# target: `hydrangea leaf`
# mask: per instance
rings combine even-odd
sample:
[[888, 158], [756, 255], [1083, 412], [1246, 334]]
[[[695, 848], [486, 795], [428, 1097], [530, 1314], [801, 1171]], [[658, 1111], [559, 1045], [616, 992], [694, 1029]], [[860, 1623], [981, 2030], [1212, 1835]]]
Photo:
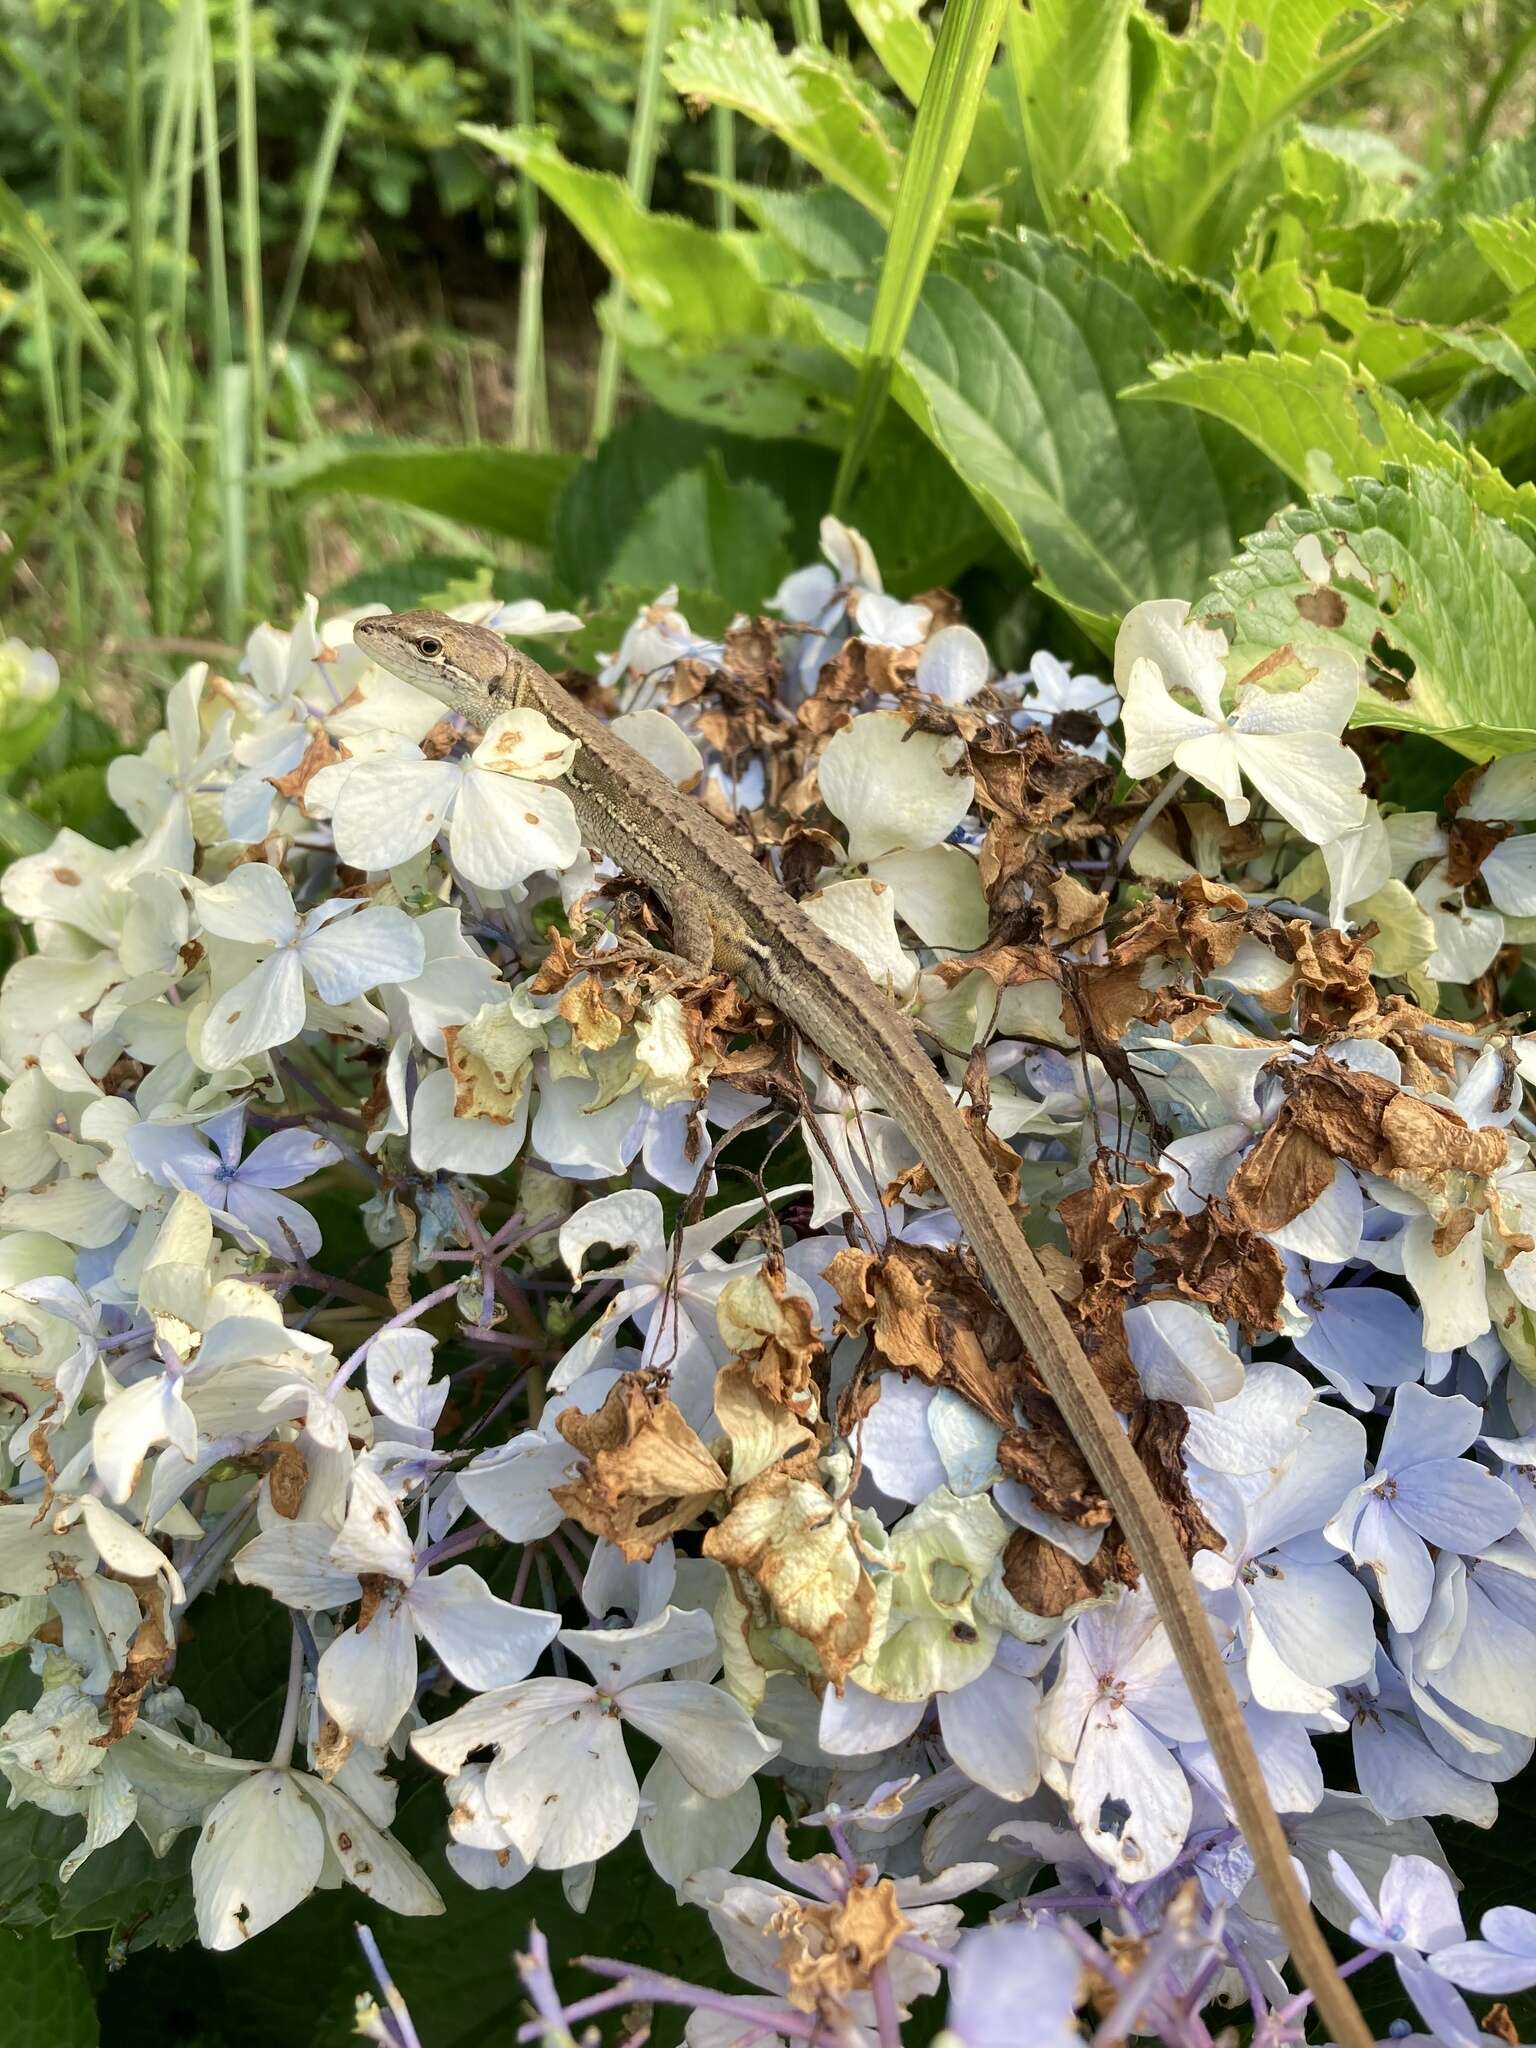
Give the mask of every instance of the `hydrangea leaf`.
[[466, 136], [531, 179], [565, 214], [627, 292], [668, 336], [682, 337], [693, 346], [714, 336], [772, 327], [772, 305], [739, 240], [719, 235], [683, 217], [647, 210], [618, 177], [571, 164], [548, 136], [531, 130], [470, 127]]
[[429, 511], [536, 546], [547, 545], [551, 512], [557, 492], [575, 465], [571, 457], [485, 446], [443, 447], [365, 437], [354, 440], [342, 436], [315, 442], [298, 455], [263, 472], [266, 483], [309, 496], [322, 492], [352, 492]]
[[1364, 7], [1347, 0], [1216, 0], [1202, 8], [1198, 30], [1178, 37], [1146, 28], [1155, 51], [1155, 83], [1139, 108], [1132, 151], [1116, 178], [1114, 192], [1153, 251], [1169, 262], [1214, 268], [1217, 251], [1230, 247], [1255, 204], [1277, 180], [1275, 137], [1308, 99], [1352, 68], [1408, 10], [1408, 0], [1372, 0]]
[[1367, 677], [1352, 723], [1426, 734], [1476, 760], [1533, 746], [1536, 736], [1536, 528], [1522, 518], [1506, 521], [1486, 513], [1464, 481], [1437, 468], [1390, 468], [1381, 479], [1359, 479], [1337, 496], [1321, 496], [1279, 515], [1214, 582], [1194, 616], [1234, 633], [1234, 664], [1246, 668], [1282, 648], [1342, 642], [1367, 662]]
[[889, 221], [900, 176], [905, 123], [843, 62], [821, 48], [803, 47], [785, 55], [777, 50], [768, 24], [723, 16], [694, 26], [674, 45], [666, 69], [670, 84], [682, 96], [734, 109], [770, 131], [832, 184], [851, 194], [879, 220]]
[[1130, 141], [1130, 0], [1103, 0], [1089, 7], [1072, 0], [1039, 0], [1028, 9], [1011, 9], [1005, 31], [1007, 55], [1017, 93], [1033, 184], [1045, 217], [1054, 227], [1066, 229], [1086, 190], [1102, 186], [1126, 156]]
[[0, 2002], [6, 2014], [6, 2037], [12, 2048], [96, 2048], [100, 2035], [88, 1981], [71, 1940], [54, 1940], [46, 1929], [35, 1929], [0, 1943]]
[[1487, 460], [1426, 423], [1368, 372], [1326, 351], [1314, 357], [1256, 352], [1211, 358], [1175, 357], [1152, 364], [1152, 378], [1121, 391], [1122, 399], [1181, 403], [1221, 420], [1242, 433], [1305, 491], [1337, 491], [1351, 478], [1381, 475], [1391, 463], [1413, 463], [1442, 469], [1464, 481], [1478, 504], [1489, 513], [1536, 515], [1536, 485], [1512, 486]]
[[[1266, 516], [1275, 500], [1275, 473], [1207, 440], [1191, 421], [1157, 407], [1122, 412], [1115, 394], [1143, 378], [1146, 364], [1172, 335], [1210, 334], [1202, 308], [1150, 266], [1082, 253], [1029, 234], [1016, 241], [995, 233], [952, 254], [927, 280], [892, 387], [898, 401], [954, 468], [1011, 548], [1034, 568], [1041, 584], [1106, 645], [1120, 614], [1153, 592], [1190, 587], [1228, 552], [1233, 535]], [[801, 291], [827, 341], [852, 358], [863, 353], [874, 294], [868, 286], [826, 280]]]

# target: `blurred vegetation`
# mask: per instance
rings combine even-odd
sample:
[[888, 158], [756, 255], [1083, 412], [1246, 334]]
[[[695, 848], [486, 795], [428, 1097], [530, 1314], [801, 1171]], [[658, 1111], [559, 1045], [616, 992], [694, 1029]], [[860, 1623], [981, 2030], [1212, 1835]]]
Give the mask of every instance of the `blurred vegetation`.
[[[424, 556], [489, 564], [501, 581], [547, 563], [546, 536], [488, 531], [467, 502], [267, 486], [269, 474], [322, 478], [339, 438], [579, 452], [644, 397], [704, 419], [715, 388], [670, 388], [653, 350], [646, 383], [646, 312], [607, 286], [615, 255], [465, 127], [552, 135], [565, 164], [623, 179], [646, 210], [749, 238], [755, 264], [773, 242], [744, 210], [752, 193], [789, 196], [815, 188], [826, 169], [800, 137], [719, 93], [695, 94], [663, 65], [669, 50], [760, 25], [782, 51], [800, 42], [903, 148], [911, 86], [891, 53], [927, 48], [942, 7], [743, 0], [335, 0], [320, 9], [296, 0], [16, 0], [0, 20], [0, 535], [0, 613], [8, 629], [54, 648], [110, 717], [131, 723], [136, 695], [167, 678], [171, 642], [232, 644], [257, 616], [285, 614], [306, 588], [356, 590], [358, 575]], [[1529, 127], [1536, 74], [1536, 0], [1422, 0], [1308, 103], [1312, 122], [1375, 130], [1433, 172]], [[1031, 197], [1030, 149], [1002, 63], [980, 114], [955, 223], [1050, 226]], [[864, 373], [859, 456], [875, 479], [901, 471], [914, 430], [883, 406], [883, 374]], [[800, 549], [815, 527], [804, 508], [832, 485], [810, 448], [796, 484], [772, 478]], [[1183, 39], [1202, 22], [1189, 0], [1159, 0], [1142, 19]], [[1130, 37], [1132, 118], [1158, 61], [1145, 32]], [[763, 420], [746, 425], [759, 456], [725, 453], [727, 481], [763, 471]], [[764, 335], [738, 337], [737, 385], [754, 391]], [[959, 525], [976, 532], [975, 563], [994, 545], [962, 490]], [[1071, 632], [1026, 602], [1016, 630]], [[781, 251], [772, 286], [819, 274]], [[811, 436], [820, 449], [841, 443], [848, 412], [840, 425]]]

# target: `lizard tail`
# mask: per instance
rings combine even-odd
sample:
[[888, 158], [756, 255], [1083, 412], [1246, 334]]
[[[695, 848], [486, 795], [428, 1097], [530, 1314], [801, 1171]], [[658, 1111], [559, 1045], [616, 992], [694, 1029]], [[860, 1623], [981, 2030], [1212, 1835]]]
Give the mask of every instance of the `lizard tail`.
[[933, 1066], [904, 1018], [870, 986], [866, 1003], [803, 1003], [794, 988], [765, 985], [763, 992], [857, 1081], [870, 1088], [911, 1139], [966, 1233], [973, 1250], [1111, 1505], [1145, 1576], [1208, 1738], [1274, 1916], [1339, 2048], [1374, 2048], [1374, 2038], [1338, 1968], [1292, 1865], [1290, 1848], [1267, 1791], [1254, 1747], [1173, 1525], [1030, 1248]]

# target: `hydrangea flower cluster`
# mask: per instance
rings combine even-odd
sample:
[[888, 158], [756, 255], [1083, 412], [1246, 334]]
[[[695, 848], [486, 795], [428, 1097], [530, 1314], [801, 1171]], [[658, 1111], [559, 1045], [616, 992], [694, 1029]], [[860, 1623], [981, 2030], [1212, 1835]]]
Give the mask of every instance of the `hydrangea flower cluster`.
[[[744, 1991], [732, 1997], [613, 1966], [614, 1989], [564, 2007], [537, 1941], [524, 1961], [538, 2032], [641, 1998], [686, 2004], [695, 2048], [769, 2039], [896, 2043], [913, 2002], [947, 1981], [952, 2042], [994, 2048], [1027, 2000], [1039, 2041], [1079, 2041], [1095, 2026], [1207, 2044], [1236, 2002], [1269, 2048], [1302, 2039], [1308, 2016], [1160, 1621], [1105, 1503], [890, 1107], [853, 1088], [725, 975], [698, 976], [669, 949], [665, 908], [585, 847], [561, 780], [573, 748], [529, 710], [478, 732], [377, 667], [312, 600], [291, 630], [258, 629], [233, 676], [194, 666], [169, 693], [163, 730], [109, 777], [136, 838], [108, 851], [67, 830], [0, 883], [31, 943], [0, 989], [0, 1391], [7, 1408], [0, 1543], [5, 1642], [37, 1682], [0, 1731], [10, 1798], [82, 1821], [61, 1879], [136, 1828], [157, 1855], [189, 1829], [200, 1938], [232, 1949], [340, 1881], [404, 1915], [443, 1912], [445, 1897], [389, 1832], [402, 1772], [440, 1773], [453, 1884], [513, 1889], [537, 1868], [585, 1905], [606, 1856], [636, 1832], [660, 1877], [707, 1916]], [[1298, 1862], [1323, 1917], [1395, 1968], [1434, 2039], [1487, 2040], [1466, 1999], [1536, 1984], [1536, 1921], [1504, 1908], [1468, 1939], [1433, 1822], [1488, 1824], [1536, 1737], [1536, 1044], [1502, 1018], [1501, 980], [1536, 921], [1536, 754], [1469, 770], [1439, 814], [1393, 811], [1344, 737], [1360, 678], [1343, 654], [1237, 675], [1226, 639], [1174, 600], [1136, 608], [1107, 682], [1046, 656], [1004, 675], [944, 591], [898, 603], [860, 535], [826, 521], [825, 558], [711, 641], [662, 593], [597, 677], [566, 679], [756, 853], [920, 1028], [1177, 1523]], [[227, 1578], [279, 1603], [293, 1649], [271, 1755], [238, 1756], [175, 1682], [183, 1618]], [[547, 642], [577, 620], [488, 601], [461, 614]], [[762, 1796], [832, 1844], [801, 1861]]]

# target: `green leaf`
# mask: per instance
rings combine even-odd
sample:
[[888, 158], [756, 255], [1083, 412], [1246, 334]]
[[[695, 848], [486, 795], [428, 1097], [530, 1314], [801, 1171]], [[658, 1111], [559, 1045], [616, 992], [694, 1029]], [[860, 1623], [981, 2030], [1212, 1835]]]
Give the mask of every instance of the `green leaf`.
[[1258, 198], [1277, 178], [1273, 146], [1280, 129], [1313, 97], [1345, 74], [1410, 11], [1412, 0], [1206, 0], [1197, 29], [1178, 38], [1156, 34], [1157, 80], [1135, 122], [1130, 155], [1116, 179], [1115, 192], [1155, 253], [1169, 262], [1216, 268]]
[[[753, 440], [652, 409], [633, 416], [607, 437], [594, 456], [578, 467], [556, 505], [552, 529], [553, 562], [559, 586], [570, 597], [594, 597], [616, 580], [613, 563], [634, 534], [638, 550], [648, 550], [654, 573], [635, 580], [647, 602], [671, 582], [692, 583], [685, 565], [667, 554], [668, 536], [655, 527], [654, 502], [674, 477], [703, 465], [711, 453], [719, 453], [726, 478], [733, 484], [750, 480], [764, 485], [788, 514], [792, 560], [805, 561], [815, 556], [819, 523], [830, 497], [833, 461], [828, 451], [796, 442]], [[709, 544], [692, 544], [695, 556]]]
[[353, 608], [378, 602], [395, 611], [426, 605], [446, 593], [452, 585], [473, 582], [488, 570], [496, 596], [504, 598], [545, 595], [545, 580], [497, 566], [482, 556], [424, 554], [385, 562], [361, 570], [325, 593], [323, 609]]
[[1005, 28], [1005, 41], [1036, 193], [1047, 221], [1059, 230], [1073, 218], [1086, 192], [1104, 185], [1129, 151], [1130, 45], [1127, 30], [1132, 0], [1035, 0], [1031, 8], [1011, 8]]
[[86, 761], [40, 780], [29, 792], [29, 811], [51, 832], [67, 825], [101, 845], [123, 845], [132, 837], [132, 827], [112, 802], [107, 788], [106, 769], [103, 763]]
[[785, 508], [767, 487], [752, 479], [730, 482], [718, 453], [711, 453], [702, 463], [671, 478], [651, 500], [646, 515], [622, 540], [607, 569], [608, 580], [621, 585], [659, 589], [672, 581], [714, 593], [746, 610], [756, 609], [772, 594], [792, 566], [785, 543], [789, 522]]
[[547, 543], [551, 509], [557, 492], [573, 468], [573, 459], [563, 455], [515, 451], [489, 446], [445, 447], [360, 436], [320, 441], [261, 473], [267, 484], [305, 494], [345, 490], [413, 507], [538, 547]]
[[1394, 299], [1397, 311], [1450, 325], [1487, 317], [1503, 302], [1508, 288], [1472, 232], [1471, 220], [1502, 216], [1536, 199], [1536, 140], [1500, 142], [1481, 156], [1461, 163], [1425, 182], [1403, 203], [1402, 218], [1440, 226], [1439, 240], [1416, 265], [1412, 276]]
[[844, 513], [850, 489], [871, 451], [886, 404], [894, 365], [902, 347], [959, 176], [992, 66], [1009, 0], [951, 0], [945, 11], [904, 166], [860, 363], [853, 417], [840, 461], [833, 510]]
[[1418, 462], [1464, 478], [1477, 503], [1489, 512], [1536, 514], [1536, 489], [1511, 486], [1483, 457], [1436, 433], [1364, 370], [1353, 370], [1336, 355], [1324, 353], [1313, 359], [1256, 352], [1210, 359], [1174, 358], [1154, 363], [1152, 381], [1128, 386], [1121, 395], [1129, 401], [1176, 401], [1223, 420], [1245, 435], [1305, 491], [1339, 490], [1350, 478], [1380, 475], [1389, 463]]
[[[1341, 640], [1363, 658], [1368, 675], [1353, 722], [1425, 734], [1477, 760], [1536, 745], [1536, 527], [1523, 517], [1504, 521], [1485, 512], [1464, 480], [1442, 469], [1391, 467], [1381, 478], [1362, 478], [1339, 495], [1321, 496], [1278, 515], [1214, 581], [1197, 614], [1233, 632], [1236, 661], [1245, 666], [1282, 647]], [[1318, 549], [1333, 571], [1326, 583], [1317, 581]]]
[[52, 840], [53, 828], [11, 797], [0, 793], [0, 849], [14, 859], [43, 850]]
[[878, 222], [850, 196], [829, 186], [816, 186], [798, 194], [710, 178], [698, 181], [729, 193], [739, 210], [797, 261], [804, 273], [836, 277], [865, 277], [873, 274], [881, 258], [885, 240]]
[[1494, 218], [1469, 215], [1459, 223], [1484, 260], [1511, 292], [1521, 293], [1536, 285], [1536, 219], [1528, 204], [1505, 216]]
[[64, 700], [56, 697], [13, 726], [0, 730], [0, 780], [7, 780], [29, 761], [44, 744], [59, 721], [65, 707]]
[[769, 440], [794, 439], [835, 448], [843, 441], [855, 380], [848, 366], [829, 350], [773, 336], [745, 336], [697, 355], [626, 338], [623, 353], [626, 368], [662, 409], [675, 416], [726, 429], [734, 434]]
[[100, 2037], [88, 1980], [71, 1940], [53, 1940], [44, 1929], [0, 1932], [0, 2009], [5, 2015], [4, 2035], [8, 2048], [96, 2048]]
[[933, 36], [921, 17], [921, 0], [850, 0], [850, 10], [888, 76], [913, 107], [920, 101], [933, 52]]
[[[1037, 236], [992, 235], [946, 257], [943, 269], [928, 278], [893, 387], [896, 398], [950, 462], [1013, 549], [1034, 567], [1044, 587], [1105, 645], [1124, 610], [1143, 598], [1194, 587], [1232, 552], [1235, 533], [1221, 475], [1198, 428], [1174, 409], [1120, 407], [1115, 394], [1140, 377], [1161, 344], [1148, 309], [1157, 311], [1165, 333], [1201, 331], [1188, 299], [1175, 284], [1149, 269], [1083, 253]], [[801, 290], [830, 343], [851, 356], [863, 348], [871, 292], [827, 282]]]
[[576, 166], [564, 158], [552, 139], [540, 131], [467, 127], [463, 133], [527, 176], [560, 208], [632, 299], [649, 314], [664, 334], [696, 343], [742, 330], [772, 329], [771, 301], [736, 240], [678, 216], [648, 211], [618, 177]]
[[777, 49], [767, 24], [720, 15], [690, 28], [673, 47], [665, 72], [679, 95], [729, 107], [766, 128], [833, 185], [853, 196], [882, 222], [889, 222], [899, 179], [905, 137], [895, 117], [846, 65], [821, 48], [801, 48], [786, 56]]

